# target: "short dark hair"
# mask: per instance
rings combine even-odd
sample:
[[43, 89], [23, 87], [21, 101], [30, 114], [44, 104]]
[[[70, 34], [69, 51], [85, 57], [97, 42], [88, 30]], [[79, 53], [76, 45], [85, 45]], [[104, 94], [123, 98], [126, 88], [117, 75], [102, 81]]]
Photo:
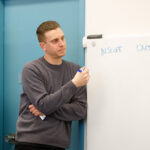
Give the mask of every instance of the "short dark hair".
[[43, 22], [43, 23], [38, 26], [40, 27], [38, 27], [36, 32], [38, 39], [39, 42], [44, 42], [45, 38], [45, 35], [44, 34], [48, 31], [53, 30], [57, 28], [60, 28], [60, 25], [55, 21], [45, 21], [47, 22]]

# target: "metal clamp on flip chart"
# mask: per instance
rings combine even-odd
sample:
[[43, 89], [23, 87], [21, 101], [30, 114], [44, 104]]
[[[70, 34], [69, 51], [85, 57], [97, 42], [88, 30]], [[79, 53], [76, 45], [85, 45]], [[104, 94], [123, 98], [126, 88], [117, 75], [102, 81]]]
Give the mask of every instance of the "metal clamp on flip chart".
[[87, 37], [83, 37], [82, 44], [84, 49], [85, 48], [87, 47], [87, 39], [98, 39], [103, 38], [102, 34], [94, 34], [92, 35], [88, 35]]
[[98, 39], [103, 37], [102, 34], [96, 34], [94, 35], [89, 35], [88, 34], [87, 39]]

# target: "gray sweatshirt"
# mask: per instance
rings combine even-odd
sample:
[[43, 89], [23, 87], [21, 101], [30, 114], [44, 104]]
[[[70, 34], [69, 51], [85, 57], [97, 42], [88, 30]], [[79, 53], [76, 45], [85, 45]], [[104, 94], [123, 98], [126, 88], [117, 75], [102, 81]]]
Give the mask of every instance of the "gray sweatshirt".
[[[38, 59], [26, 64], [23, 69], [22, 76], [22, 80], [23, 92], [21, 93], [20, 104], [19, 116], [17, 122], [17, 130], [16, 141], [21, 142], [33, 143], [49, 145], [65, 148], [68, 148], [70, 144], [71, 130], [71, 122], [74, 120], [78, 120], [82, 119], [86, 117], [87, 106], [86, 95], [86, 87], [84, 86], [76, 89], [75, 85], [71, 81], [79, 68], [79, 66], [73, 63], [68, 62], [63, 60], [62, 65], [54, 65], [50, 64], [42, 57]], [[30, 112], [28, 106], [32, 104], [40, 111], [46, 115], [45, 120], [41, 120], [40, 117], [35, 116]]]

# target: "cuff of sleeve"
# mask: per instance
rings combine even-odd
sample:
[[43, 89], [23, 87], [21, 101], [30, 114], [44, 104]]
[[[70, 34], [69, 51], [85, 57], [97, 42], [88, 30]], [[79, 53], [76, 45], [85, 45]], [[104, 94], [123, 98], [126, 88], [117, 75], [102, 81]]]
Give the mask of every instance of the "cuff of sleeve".
[[77, 88], [73, 83], [72, 81], [69, 82], [70, 88], [71, 88], [73, 93], [75, 93], [77, 89]]
[[75, 90], [76, 92], [77, 88], [73, 83], [74, 82], [70, 81], [72, 85], [73, 90]]
[[72, 83], [74, 82], [70, 81], [66, 84], [66, 88], [70, 89], [68, 90], [69, 94], [68, 92], [69, 96], [71, 93], [71, 95], [75, 93], [77, 89], [77, 87]]

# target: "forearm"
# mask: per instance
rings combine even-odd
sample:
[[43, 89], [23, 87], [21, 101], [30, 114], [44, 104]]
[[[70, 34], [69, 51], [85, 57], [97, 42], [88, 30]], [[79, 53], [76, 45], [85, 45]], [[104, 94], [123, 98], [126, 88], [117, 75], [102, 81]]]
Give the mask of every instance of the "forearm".
[[[58, 109], [54, 112], [49, 114], [46, 114], [50, 117], [52, 117], [56, 119], [66, 121], [70, 121], [84, 119], [86, 117], [87, 107], [87, 102], [86, 87], [80, 87], [82, 88], [78, 88], [76, 93], [72, 98], [69, 103], [64, 104]], [[29, 108], [32, 113], [36, 116], [40, 116], [41, 114], [43, 115], [34, 105], [30, 105]]]
[[69, 82], [63, 86], [58, 90], [52, 94], [49, 94], [45, 92], [46, 93], [37, 94], [39, 95], [33, 95], [36, 93], [30, 92], [28, 90], [28, 94], [30, 98], [31, 103], [35, 106], [38, 110], [46, 115], [50, 115], [52, 113], [56, 111], [63, 105], [64, 105], [64, 104], [69, 102], [71, 98], [74, 94], [76, 90], [76, 88], [71, 81]]
[[78, 88], [77, 92], [76, 93], [72, 99], [72, 101], [73, 102], [62, 105], [62, 107], [53, 113], [52, 116], [57, 119], [67, 121], [80, 120], [85, 118], [87, 113], [87, 98], [86, 87], [84, 86], [85, 87]]
[[50, 115], [53, 117], [59, 120], [68, 121], [80, 120], [85, 118], [87, 113], [87, 106], [86, 104], [72, 103], [70, 104], [65, 104], [58, 110], [52, 114]]

